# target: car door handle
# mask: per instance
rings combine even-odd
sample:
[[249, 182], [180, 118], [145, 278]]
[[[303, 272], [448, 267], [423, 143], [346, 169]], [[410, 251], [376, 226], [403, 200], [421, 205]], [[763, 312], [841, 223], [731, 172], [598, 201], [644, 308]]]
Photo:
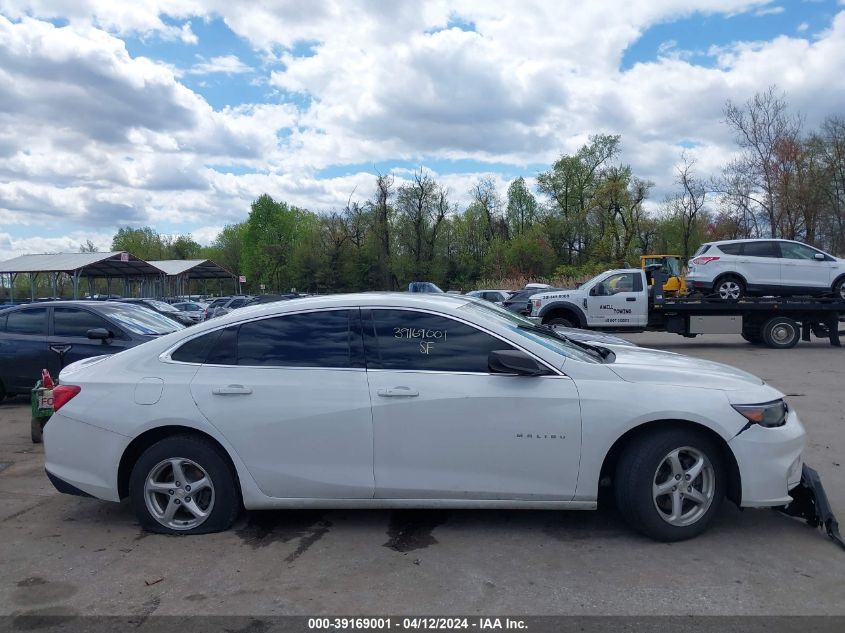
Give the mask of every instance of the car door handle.
[[60, 355], [64, 354], [68, 352], [72, 349], [72, 345], [67, 344], [65, 345], [50, 345], [51, 351]]
[[211, 390], [214, 395], [247, 395], [252, 394], [252, 389], [241, 385], [229, 385], [224, 387], [216, 387]]
[[628, 297], [627, 296], [626, 301], [631, 302], [633, 302], [637, 300], [636, 297]]
[[399, 386], [400, 387], [378, 389], [377, 393], [379, 397], [415, 397], [419, 395], [418, 391], [409, 387]]

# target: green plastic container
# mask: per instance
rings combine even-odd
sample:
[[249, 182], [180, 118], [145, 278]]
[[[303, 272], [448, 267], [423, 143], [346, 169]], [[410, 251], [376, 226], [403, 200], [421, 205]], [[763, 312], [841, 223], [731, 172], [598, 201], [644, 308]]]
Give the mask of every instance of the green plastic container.
[[52, 389], [47, 389], [42, 386], [42, 382], [40, 379], [31, 391], [31, 407], [32, 411], [31, 424], [31, 438], [33, 443], [42, 443], [43, 428], [46, 423], [53, 414], [53, 400]]

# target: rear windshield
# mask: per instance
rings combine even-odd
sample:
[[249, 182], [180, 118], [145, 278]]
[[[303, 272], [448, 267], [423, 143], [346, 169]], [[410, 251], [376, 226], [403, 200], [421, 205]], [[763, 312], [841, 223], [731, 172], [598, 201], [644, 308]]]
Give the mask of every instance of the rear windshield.
[[695, 252], [693, 256], [693, 257], [701, 255], [708, 251], [711, 246], [711, 244], [702, 244]]
[[128, 304], [104, 303], [98, 306], [98, 310], [130, 332], [141, 335], [156, 336], [167, 334], [184, 328], [184, 326], [171, 319], [144, 307]]

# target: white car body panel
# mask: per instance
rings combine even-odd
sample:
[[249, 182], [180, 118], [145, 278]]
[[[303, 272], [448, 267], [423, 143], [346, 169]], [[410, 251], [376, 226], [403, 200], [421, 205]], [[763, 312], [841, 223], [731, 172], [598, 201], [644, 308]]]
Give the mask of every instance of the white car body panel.
[[[707, 428], [724, 440], [733, 452], [742, 477], [742, 506], [783, 505], [799, 474], [805, 432], [794, 411], [779, 428], [747, 428], [747, 420], [730, 405], [762, 403], [784, 397], [778, 391], [742, 371], [673, 354], [624, 346], [601, 345], [616, 354], [612, 363], [595, 363], [566, 357], [503, 324], [460, 309], [468, 299], [446, 295], [394, 293], [319, 297], [246, 308], [108, 357], [89, 359], [70, 365], [60, 374], [61, 383], [79, 385], [83, 390], [52, 417], [44, 432], [47, 471], [84, 492], [104, 500], [118, 500], [118, 466], [129, 442], [149, 430], [173, 425], [197, 430], [215, 439], [233, 460], [246, 508], [362, 507], [593, 508], [596, 504], [601, 466], [612, 445], [627, 432], [643, 424], [680, 420]], [[396, 307], [427, 311], [465, 321], [529, 353], [560, 375], [535, 377], [472, 373], [218, 367], [169, 361], [169, 353], [183, 342], [211, 330], [260, 317], [357, 306]], [[136, 399], [136, 388], [151, 378], [162, 381], [161, 397]], [[408, 386], [420, 395], [407, 398], [380, 397], [379, 390]], [[213, 395], [213, 387], [247, 385], [252, 394]]]

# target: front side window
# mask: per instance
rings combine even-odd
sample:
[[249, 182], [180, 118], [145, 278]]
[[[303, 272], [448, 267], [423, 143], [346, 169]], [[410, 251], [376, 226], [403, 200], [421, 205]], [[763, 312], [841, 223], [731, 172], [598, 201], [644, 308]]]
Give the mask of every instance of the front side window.
[[53, 310], [53, 332], [54, 336], [68, 337], [79, 337], [83, 338], [87, 337], [88, 330], [98, 328], [102, 328], [114, 332], [114, 327], [99, 316], [87, 311], [76, 308], [64, 307], [55, 307]]
[[619, 273], [610, 276], [601, 282], [596, 287], [596, 294], [600, 296], [608, 296], [617, 294], [623, 292], [630, 292], [642, 290], [641, 283], [637, 283], [640, 279], [639, 275], [632, 273]]
[[791, 242], [779, 242], [782, 257], [788, 259], [814, 260], [816, 255], [821, 252], [803, 244]]
[[747, 242], [743, 244], [742, 254], [745, 256], [756, 257], [762, 257], [777, 258], [781, 256], [776, 242], [766, 241], [760, 241], [758, 242]]
[[476, 328], [441, 315], [407, 310], [374, 309], [364, 323], [365, 338], [368, 342], [367, 353], [367, 368], [379, 369], [489, 373], [488, 358], [492, 350], [514, 350], [513, 346]]
[[12, 312], [8, 314], [6, 328], [6, 332], [10, 334], [35, 335], [46, 335], [47, 323], [47, 308], [31, 308]]

